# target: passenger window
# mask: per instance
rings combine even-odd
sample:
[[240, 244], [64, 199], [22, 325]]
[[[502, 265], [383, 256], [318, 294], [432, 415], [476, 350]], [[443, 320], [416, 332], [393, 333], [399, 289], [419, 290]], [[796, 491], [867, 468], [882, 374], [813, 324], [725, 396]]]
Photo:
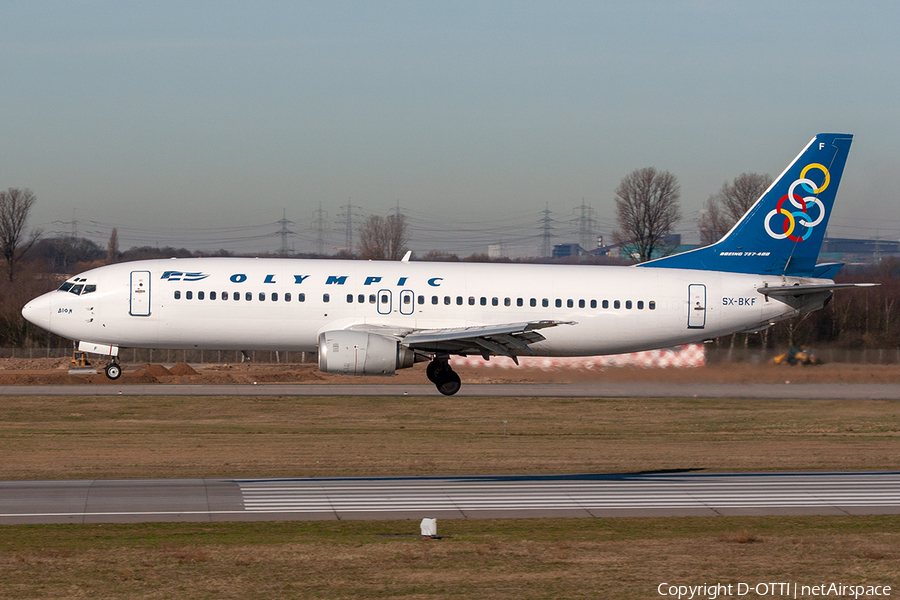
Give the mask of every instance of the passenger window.
[[463, 303], [463, 297], [459, 296], [457, 296], [456, 300], [456, 304], [458, 305], [462, 305]]
[[580, 299], [578, 304], [579, 308], [585, 308], [585, 301], [584, 299]]
[[604, 309], [608, 309], [609, 307], [609, 301], [607, 300], [603, 300], [602, 303], [602, 308]]
[[595, 309], [597, 308], [597, 301], [594, 299], [593, 298], [590, 302], [590, 308]]
[[535, 298], [531, 298], [530, 301], [530, 305], [531, 307], [535, 307], [537, 306], [537, 302]]
[[271, 292], [271, 300], [273, 301], [277, 301], [278, 299], [278, 294], [277, 292], [273, 292], [272, 294]]
[[353, 294], [347, 294], [346, 299], [347, 303], [353, 303]]
[[297, 298], [298, 296], [298, 302], [305, 302], [305, 293], [298, 293]]
[[412, 297], [413, 296], [408, 295], [404, 295], [403, 298], [403, 303], [404, 305], [408, 305], [411, 303]]
[[217, 294], [215, 291], [211, 291], [209, 295], [209, 299], [212, 300], [216, 300], [217, 298]]
[[369, 303], [371, 304], [375, 304], [376, 302], [376, 295], [374, 294], [370, 294], [369, 297]]
[[549, 300], [545, 298], [543, 299], [542, 300], [542, 307], [546, 307], [545, 308], [549, 306]]
[[245, 300], [248, 301], [252, 301], [252, 293], [248, 291], [248, 292], [245, 293]]
[[357, 302], [363, 304], [361, 303], [365, 303], [365, 295], [363, 294], [359, 294], [357, 298]]
[[517, 298], [517, 302], [516, 303], [517, 307], [522, 307], [524, 306], [524, 302], [523, 298]]
[[574, 303], [572, 299], [568, 299], [567, 302], [567, 308], [572, 308], [574, 307]]
[[656, 302], [654, 301], [649, 301], [648, 306], [649, 310], [655, 310], [656, 308]]
[[264, 292], [260, 292], [259, 295], [259, 301], [265, 301], [266, 299], [266, 295]]
[[504, 299], [504, 306], [508, 307], [511, 306], [511, 299], [507, 297], [507, 298]]
[[205, 292], [199, 290], [197, 296], [198, 300], [204, 300], [205, 298]]
[[284, 295], [284, 301], [286, 302], [290, 302], [292, 298], [292, 296], [290, 292], [286, 292]]
[[[419, 296], [418, 297], [418, 301], [419, 305], [423, 305], [425, 302], [425, 297], [421, 295]], [[435, 298], [436, 300], [436, 297]]]
[[487, 305], [487, 298], [485, 297], [481, 297], [480, 300], [480, 305], [485, 306]]
[[94, 284], [86, 284], [83, 290], [81, 295], [83, 295], [91, 293], [96, 291], [96, 285]]
[[475, 297], [470, 296], [468, 299], [468, 304], [472, 306], [476, 305], [475, 304]]
[[224, 293], [223, 291], [221, 296], [222, 300], [228, 300], [229, 298], [229, 294], [226, 290]]
[[174, 299], [178, 300], [181, 299], [181, 292], [178, 290], [177, 289], [174, 293]]
[[562, 300], [560, 299], [556, 299], [555, 301], [555, 305], [557, 308], [561, 308], [562, 306]]
[[621, 308], [621, 304], [619, 300], [615, 300], [614, 303], [614, 307], [615, 309], [619, 309]]
[[193, 295], [192, 292], [193, 291], [186, 291], [185, 293], [185, 297], [187, 300], [191, 300]]
[[233, 300], [238, 301], [240, 300], [241, 296], [240, 297], [240, 292], [233, 292], [232, 295]]
[[644, 302], [642, 301], [637, 301], [637, 309], [642, 310], [644, 307]]
[[632, 302], [631, 300], [627, 300], [625, 304], [625, 308], [630, 310], [631, 308], [632, 310]]
[[497, 306], [499, 305], [499, 301], [497, 297], [493, 297], [491, 301], [492, 306]]
[[330, 294], [326, 293], [324, 294], [323, 295], [323, 302], [327, 303], [330, 302]]
[[438, 296], [432, 296], [431, 301], [431, 302], [433, 305], [437, 305], [439, 303], [439, 299]]
[[389, 298], [387, 294], [383, 294], [381, 297], [381, 303], [384, 305], [388, 305], [389, 301]]
[[445, 296], [444, 299], [444, 305], [450, 305], [451, 303], [451, 297], [447, 296]]

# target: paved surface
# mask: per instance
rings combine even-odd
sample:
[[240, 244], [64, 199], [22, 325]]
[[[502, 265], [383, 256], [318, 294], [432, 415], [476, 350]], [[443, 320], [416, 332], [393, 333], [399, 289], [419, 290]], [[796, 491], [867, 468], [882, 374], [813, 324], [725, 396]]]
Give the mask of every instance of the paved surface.
[[346, 520], [383, 519], [553, 517], [674, 516], [834, 514], [900, 514], [900, 472], [860, 473], [749, 473], [739, 474], [661, 473], [600, 475], [430, 477], [412, 478], [218, 479], [40, 481], [34, 482], [0, 481], [0, 524], [189, 521]]
[[[900, 400], [900, 384], [761, 384], [659, 383], [631, 382], [605, 383], [601, 382], [558, 384], [464, 384], [458, 397], [571, 397], [650, 398], [690, 397], [707, 398], [778, 399], [867, 399]], [[54, 385], [0, 386], [0, 396], [33, 395], [101, 396], [105, 395], [204, 396], [441, 396], [432, 385], [379, 384], [375, 385], [345, 384], [182, 385], [145, 384], [141, 385], [118, 385], [112, 382], [100, 385]]]

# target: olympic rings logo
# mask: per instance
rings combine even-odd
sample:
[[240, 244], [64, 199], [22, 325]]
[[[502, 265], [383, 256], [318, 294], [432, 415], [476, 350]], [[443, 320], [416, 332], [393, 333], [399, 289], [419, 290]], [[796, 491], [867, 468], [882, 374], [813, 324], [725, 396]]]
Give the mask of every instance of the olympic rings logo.
[[[821, 223], [825, 215], [825, 209], [823, 204], [815, 195], [800, 196], [794, 192], [799, 187], [808, 194], [818, 194], [826, 189], [830, 182], [830, 173], [826, 167], [818, 163], [812, 163], [803, 168], [798, 179], [792, 183], [787, 194], [780, 199], [775, 209], [769, 212], [765, 218], [764, 225], [767, 234], [774, 239], [789, 239], [796, 242], [804, 241], [810, 236], [815, 226]], [[806, 176], [811, 169], [817, 169], [824, 174], [824, 180], [820, 187]], [[771, 226], [772, 218], [780, 215], [782, 219], [781, 226], [782, 232], [775, 233]], [[817, 217], [814, 221], [809, 214], [810, 209], [814, 204], [817, 208]], [[784, 207], [786, 199], [795, 208], [800, 210], [791, 211]], [[798, 225], [807, 228], [802, 234], [794, 235]]]

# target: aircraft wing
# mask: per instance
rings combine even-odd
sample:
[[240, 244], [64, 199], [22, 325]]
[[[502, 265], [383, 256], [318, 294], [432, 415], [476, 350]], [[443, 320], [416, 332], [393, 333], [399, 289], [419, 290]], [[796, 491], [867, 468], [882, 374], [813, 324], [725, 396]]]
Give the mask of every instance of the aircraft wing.
[[858, 287], [872, 287], [880, 284], [870, 283], [853, 283], [837, 284], [834, 283], [830, 284], [819, 284], [784, 286], [770, 286], [757, 288], [757, 291], [767, 296], [795, 296], [819, 293], [838, 289]]
[[536, 330], [561, 325], [574, 324], [574, 322], [546, 320], [506, 324], [437, 329], [415, 330], [402, 337], [401, 343], [411, 349], [425, 352], [444, 353], [461, 355], [480, 354], [486, 358], [493, 354], [510, 357], [518, 364], [516, 356], [521, 351], [532, 353], [528, 345], [546, 339]]

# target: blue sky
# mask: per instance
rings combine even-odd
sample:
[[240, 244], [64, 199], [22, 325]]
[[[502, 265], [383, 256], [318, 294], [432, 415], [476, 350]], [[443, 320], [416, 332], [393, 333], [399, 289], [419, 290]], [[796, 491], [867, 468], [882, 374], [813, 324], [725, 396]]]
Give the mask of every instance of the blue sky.
[[[599, 217], [599, 234], [612, 233], [614, 187], [631, 170], [648, 166], [673, 172], [681, 184], [684, 219], [679, 229], [691, 237], [700, 205], [725, 182], [746, 171], [777, 175], [817, 131], [841, 131], [856, 135], [829, 232], [833, 236], [900, 238], [900, 207], [895, 192], [900, 182], [900, 39], [896, 32], [900, 6], [888, 1], [748, 2], [704, 1], [550, 2], [6, 2], [0, 4], [0, 188], [29, 187], [39, 196], [32, 223], [50, 232], [66, 229], [75, 214], [81, 232], [105, 242], [110, 226], [119, 226], [123, 246], [156, 242], [199, 248], [230, 239], [254, 251], [275, 250], [280, 242], [270, 225], [288, 211], [297, 250], [311, 250], [313, 210], [328, 212], [329, 247], [343, 239], [336, 217], [348, 200], [364, 214], [385, 214], [398, 203], [420, 229], [412, 245], [418, 253], [453, 240], [436, 231], [484, 227], [462, 239], [465, 254], [488, 243], [490, 223], [509, 240], [538, 234], [539, 211], [548, 206], [558, 221], [570, 220], [583, 199]], [[560, 224], [558, 242], [571, 241]]]

